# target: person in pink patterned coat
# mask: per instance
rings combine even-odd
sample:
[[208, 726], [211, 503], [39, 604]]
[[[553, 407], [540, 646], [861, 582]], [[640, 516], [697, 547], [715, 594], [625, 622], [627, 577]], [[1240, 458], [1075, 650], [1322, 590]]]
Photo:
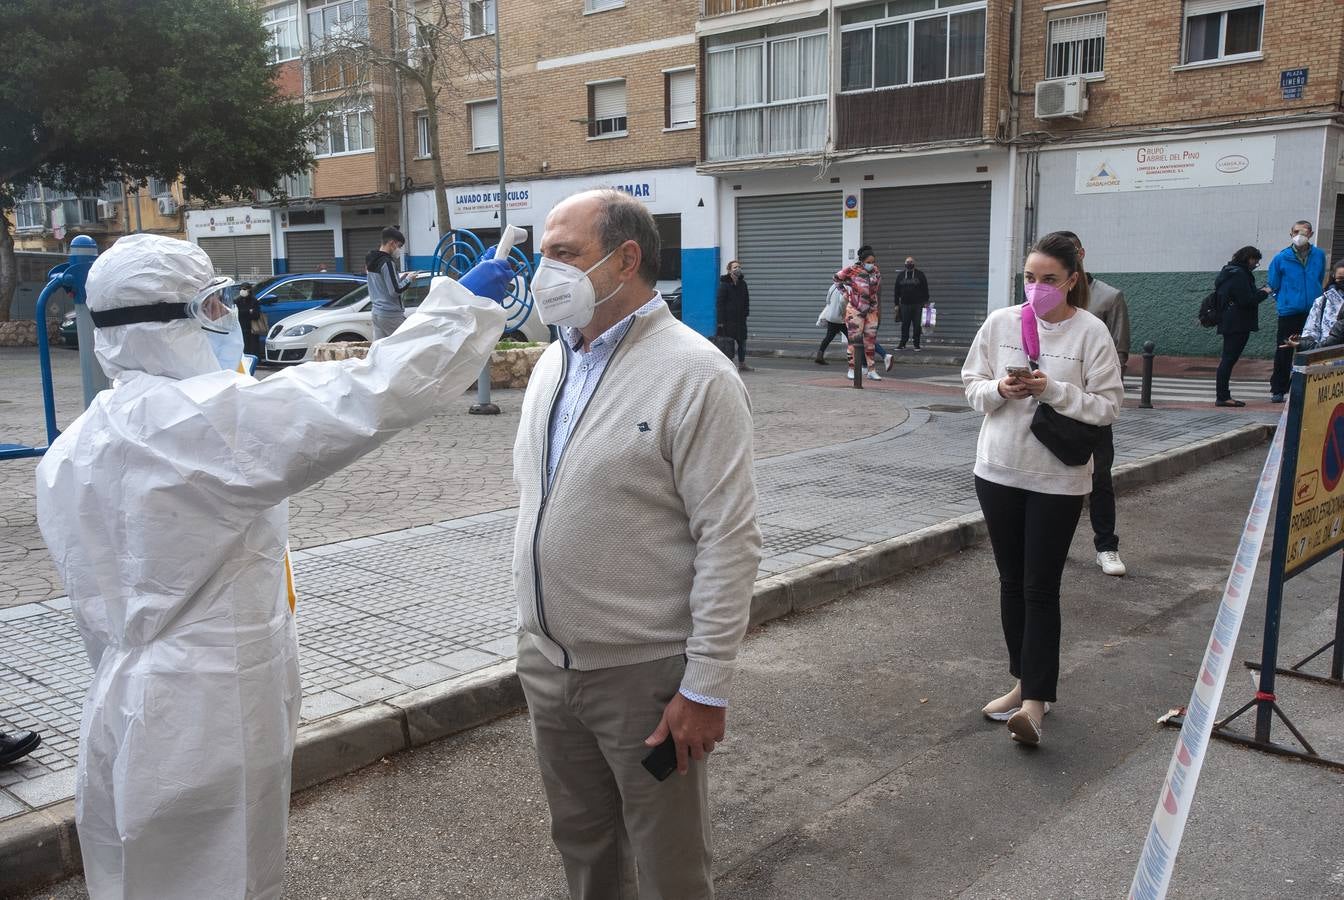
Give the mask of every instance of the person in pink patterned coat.
[[844, 292], [847, 300], [845, 316], [850, 344], [849, 355], [850, 378], [854, 366], [853, 351], [854, 345], [862, 340], [865, 355], [866, 375], [870, 380], [882, 380], [875, 367], [877, 333], [880, 320], [880, 295], [881, 275], [871, 246], [865, 245], [857, 253], [857, 262], [837, 272], [834, 279]]

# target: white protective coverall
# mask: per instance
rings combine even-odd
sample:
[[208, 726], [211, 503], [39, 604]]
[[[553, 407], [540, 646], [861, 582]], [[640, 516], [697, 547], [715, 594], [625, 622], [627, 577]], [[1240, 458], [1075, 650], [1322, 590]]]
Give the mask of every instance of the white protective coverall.
[[[37, 516], [96, 671], [83, 711], [76, 794], [76, 816], [88, 888], [93, 899], [279, 898], [282, 887], [293, 749], [300, 706], [296, 637], [286, 573], [287, 497], [332, 474], [409, 426], [452, 407], [480, 369], [504, 328], [505, 311], [448, 279], [439, 279], [399, 331], [373, 345], [367, 359], [303, 364], [261, 380], [220, 369], [199, 325], [189, 319], [98, 328], [95, 353], [114, 383], [53, 444], [37, 468]], [[89, 310], [184, 300], [209, 279], [213, 269], [204, 252], [191, 244], [151, 235], [125, 236], [95, 262], [88, 277]]]

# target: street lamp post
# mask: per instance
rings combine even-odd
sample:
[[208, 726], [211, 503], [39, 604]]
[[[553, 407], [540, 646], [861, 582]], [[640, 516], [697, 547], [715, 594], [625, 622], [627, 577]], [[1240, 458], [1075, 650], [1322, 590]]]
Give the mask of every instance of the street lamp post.
[[[495, 6], [494, 41], [496, 73], [495, 77], [496, 85], [497, 148], [498, 166], [500, 244], [501, 246], [508, 231], [505, 148], [502, 81], [502, 65], [499, 6], [498, 2]], [[500, 413], [499, 407], [491, 401], [490, 389], [491, 383], [490, 362], [488, 358], [478, 379], [478, 402], [469, 409], [470, 414], [487, 415], [496, 415]]]

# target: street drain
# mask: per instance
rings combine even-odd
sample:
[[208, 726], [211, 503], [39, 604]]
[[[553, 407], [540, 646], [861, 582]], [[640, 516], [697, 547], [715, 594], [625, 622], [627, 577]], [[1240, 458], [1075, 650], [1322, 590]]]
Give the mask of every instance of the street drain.
[[944, 404], [930, 404], [918, 408], [934, 412], [958, 413], [971, 411], [971, 407], [962, 405]]

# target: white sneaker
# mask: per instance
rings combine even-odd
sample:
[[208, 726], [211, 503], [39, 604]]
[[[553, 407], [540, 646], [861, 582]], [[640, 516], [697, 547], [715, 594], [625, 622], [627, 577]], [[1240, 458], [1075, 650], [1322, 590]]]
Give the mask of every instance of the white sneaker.
[[889, 352], [885, 359], [884, 363], [884, 367], [886, 371], [890, 372], [894, 363], [894, 355]]
[[870, 368], [864, 373], [869, 380], [878, 381], [882, 380], [882, 376], [874, 369]]
[[1127, 570], [1117, 551], [1103, 551], [1098, 553], [1096, 559], [1098, 564], [1106, 575], [1115, 576], [1124, 576]]
[[853, 368], [849, 368], [847, 372], [847, 376], [846, 377], [848, 381], [852, 381], [854, 377], [854, 372]]

